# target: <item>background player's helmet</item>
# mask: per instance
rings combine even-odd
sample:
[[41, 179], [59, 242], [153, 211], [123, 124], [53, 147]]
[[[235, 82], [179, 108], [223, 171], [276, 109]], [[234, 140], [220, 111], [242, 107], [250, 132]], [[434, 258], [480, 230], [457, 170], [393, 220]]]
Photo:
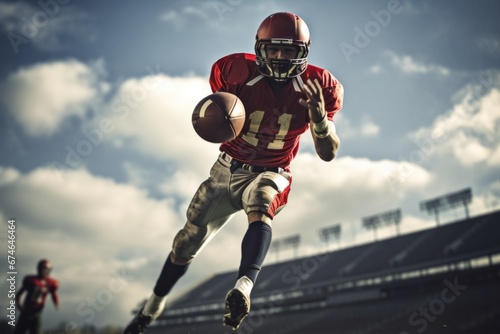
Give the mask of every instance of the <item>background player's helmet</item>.
[[45, 277], [49, 275], [52, 268], [52, 265], [49, 260], [45, 259], [43, 259], [38, 262], [37, 269], [38, 275], [41, 277]]
[[[310, 35], [309, 30], [305, 22], [298, 16], [292, 13], [285, 12], [281, 12], [270, 15], [262, 22], [257, 31], [255, 44], [256, 62], [257, 67], [262, 74], [279, 81], [283, 81], [300, 75], [306, 70], [307, 64], [307, 56], [309, 51], [310, 39]], [[295, 47], [297, 50], [295, 59], [272, 59], [268, 57], [266, 49], [271, 45], [282, 45]]]

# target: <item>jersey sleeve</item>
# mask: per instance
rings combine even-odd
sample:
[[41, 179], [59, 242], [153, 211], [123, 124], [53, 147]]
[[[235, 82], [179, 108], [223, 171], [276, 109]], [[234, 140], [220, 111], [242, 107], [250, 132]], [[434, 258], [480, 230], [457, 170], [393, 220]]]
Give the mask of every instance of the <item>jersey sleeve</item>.
[[59, 287], [59, 281], [55, 279], [52, 278], [51, 281], [50, 287], [51, 291], [56, 291]]
[[213, 92], [222, 91], [229, 92], [234, 94], [238, 93], [239, 86], [247, 80], [250, 72], [248, 66], [249, 60], [252, 61], [250, 55], [244, 54], [231, 54], [216, 61], [212, 66], [209, 81], [212, 91]]
[[221, 91], [225, 91], [224, 87], [225, 85], [225, 80], [223, 74], [224, 59], [221, 59], [212, 65], [209, 81], [212, 92]]
[[59, 304], [59, 296], [57, 292], [57, 291], [59, 287], [59, 281], [55, 279], [51, 278], [49, 289], [49, 291], [52, 297], [54, 303], [57, 307]]
[[327, 113], [327, 118], [331, 121], [333, 121], [334, 115], [339, 111], [340, 111], [343, 105], [344, 94], [344, 90], [342, 85], [332, 74], [327, 71], [325, 71], [323, 78], [323, 94], [325, 102], [325, 109]]

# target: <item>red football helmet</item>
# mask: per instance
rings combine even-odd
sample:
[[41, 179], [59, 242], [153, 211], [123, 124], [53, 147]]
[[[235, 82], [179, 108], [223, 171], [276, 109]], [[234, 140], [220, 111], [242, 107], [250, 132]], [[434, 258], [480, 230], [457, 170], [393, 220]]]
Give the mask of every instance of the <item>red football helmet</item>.
[[52, 265], [49, 260], [45, 259], [43, 259], [38, 262], [37, 269], [38, 275], [41, 277], [45, 277], [49, 275], [51, 270], [52, 270]]
[[[310, 35], [309, 30], [305, 22], [298, 16], [292, 13], [285, 12], [281, 12], [270, 15], [262, 22], [257, 31], [255, 48], [256, 58], [256, 65], [261, 73], [278, 81], [284, 81], [290, 78], [296, 77], [304, 72], [307, 66], [307, 56], [309, 51], [310, 39]], [[267, 49], [271, 46], [284, 46], [296, 48], [296, 56], [291, 59], [281, 59], [269, 58]]]

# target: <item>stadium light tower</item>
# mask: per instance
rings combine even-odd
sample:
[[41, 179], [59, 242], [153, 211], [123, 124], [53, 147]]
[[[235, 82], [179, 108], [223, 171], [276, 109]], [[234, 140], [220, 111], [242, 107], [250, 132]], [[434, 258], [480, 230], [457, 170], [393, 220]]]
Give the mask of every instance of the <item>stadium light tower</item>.
[[377, 241], [377, 236], [376, 231], [382, 224], [389, 225], [394, 225], [396, 229], [396, 234], [399, 235], [399, 227], [401, 220], [401, 209], [396, 209], [389, 211], [385, 212], [375, 215], [363, 218], [363, 226], [367, 229], [373, 229], [374, 233], [375, 241]]
[[281, 244], [281, 240], [276, 240], [272, 242], [270, 249], [270, 251], [275, 253], [275, 259], [277, 263], [279, 260], [279, 253]]
[[439, 211], [442, 206], [441, 199], [442, 198], [436, 198], [436, 199], [420, 202], [420, 209], [421, 211], [425, 211], [429, 214], [430, 214], [434, 213], [436, 222], [437, 227], [438, 226], [440, 225], [439, 218]]
[[471, 203], [472, 199], [472, 192], [470, 188], [468, 188], [451, 194], [450, 193], [447, 197], [448, 204], [450, 208], [453, 208], [457, 206], [463, 205], [464, 207], [465, 215], [467, 220], [469, 217], [469, 211], [468, 204]]
[[294, 257], [296, 258], [298, 254], [298, 247], [300, 243], [300, 235], [296, 235], [289, 237], [282, 240], [281, 243], [285, 248], [290, 247], [292, 247], [294, 250]]
[[330, 244], [331, 237], [332, 237], [338, 241], [340, 240], [341, 228], [341, 224], [339, 223], [325, 228], [320, 229], [318, 233], [319, 235], [320, 241], [322, 241], [327, 247], [328, 248]]
[[282, 239], [279, 239], [272, 242], [270, 250], [276, 254], [276, 261], [280, 260], [279, 259], [279, 253], [281, 249], [285, 249], [290, 247], [294, 248], [294, 256], [297, 257], [298, 253], [298, 247], [300, 243], [300, 235], [296, 235]]
[[457, 207], [458, 206], [464, 206], [465, 214], [467, 220], [469, 217], [469, 210], [468, 205], [472, 200], [472, 192], [470, 188], [468, 188], [463, 190], [448, 194], [429, 200], [420, 202], [420, 210], [425, 211], [430, 214], [432, 213], [435, 215], [437, 227], [440, 225], [439, 220], [439, 212]]
[[376, 232], [380, 224], [380, 222], [378, 216], [373, 216], [371, 217], [367, 217], [363, 218], [363, 227], [368, 230], [370, 230], [370, 229], [374, 231], [374, 240], [377, 241], [377, 234]]
[[401, 209], [396, 209], [394, 210], [385, 212], [385, 213], [380, 214], [381, 219], [385, 224], [390, 225], [392, 225], [391, 224], [395, 226], [396, 234], [398, 237], [400, 233], [399, 225], [400, 226], [401, 219], [402, 215], [401, 213]]

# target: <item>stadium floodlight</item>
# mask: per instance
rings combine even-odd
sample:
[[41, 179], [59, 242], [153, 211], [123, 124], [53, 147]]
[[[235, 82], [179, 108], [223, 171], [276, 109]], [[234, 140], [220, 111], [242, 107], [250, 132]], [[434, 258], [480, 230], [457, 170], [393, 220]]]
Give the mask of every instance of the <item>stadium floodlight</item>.
[[337, 241], [340, 240], [341, 228], [341, 224], [339, 223], [325, 228], [320, 229], [318, 233], [321, 241], [326, 244], [327, 248], [329, 246], [332, 235]]
[[281, 240], [282, 244], [283, 244], [286, 246], [291, 246], [293, 247], [297, 245], [300, 241], [300, 235], [293, 235], [295, 236], [288, 237], [284, 239]]
[[401, 209], [394, 209], [396, 210], [387, 211], [379, 214], [366, 217], [362, 218], [363, 226], [368, 230], [372, 229], [374, 232], [374, 236], [376, 242], [377, 240], [377, 235], [376, 230], [382, 225], [394, 225], [396, 228], [396, 234], [399, 235], [399, 225], [401, 221]]
[[401, 222], [401, 216], [402, 218], [401, 209], [396, 209], [394, 210], [388, 211], [381, 214], [380, 215], [382, 222], [383, 222], [388, 225], [394, 225], [396, 230], [396, 235], [399, 235], [399, 226]]
[[290, 237], [289, 237], [282, 240], [281, 242], [284, 247], [290, 247], [294, 248], [294, 256], [297, 257], [298, 249], [298, 247], [300, 243], [300, 235], [295, 235]]
[[281, 244], [281, 240], [277, 240], [273, 241], [270, 248], [271, 252], [274, 252], [276, 255], [276, 260], [278, 263], [279, 259], [279, 252]]
[[363, 225], [364, 228], [368, 230], [373, 230], [374, 232], [374, 240], [377, 241], [377, 234], [376, 232], [380, 224], [380, 220], [378, 216], [372, 216], [370, 217], [366, 217], [362, 219]]
[[472, 200], [472, 192], [470, 188], [469, 188], [441, 196], [433, 199], [420, 202], [420, 210], [425, 211], [430, 214], [434, 213], [435, 217], [437, 226], [439, 226], [439, 212], [446, 210], [452, 209], [458, 206], [464, 206], [465, 213], [467, 220], [469, 217], [469, 212], [468, 205]]
[[279, 258], [279, 252], [281, 249], [285, 249], [290, 247], [294, 248], [294, 253], [296, 258], [297, 256], [297, 250], [300, 243], [300, 235], [295, 235], [293, 236], [276, 240], [272, 242], [271, 247], [271, 251], [276, 253], [276, 259], [278, 262]]
[[472, 192], [470, 188], [469, 188], [453, 193], [449, 194], [447, 197], [447, 203], [450, 208], [452, 208], [463, 205], [464, 207], [465, 213], [467, 220], [469, 217], [469, 213], [468, 204], [470, 204], [472, 200]]

